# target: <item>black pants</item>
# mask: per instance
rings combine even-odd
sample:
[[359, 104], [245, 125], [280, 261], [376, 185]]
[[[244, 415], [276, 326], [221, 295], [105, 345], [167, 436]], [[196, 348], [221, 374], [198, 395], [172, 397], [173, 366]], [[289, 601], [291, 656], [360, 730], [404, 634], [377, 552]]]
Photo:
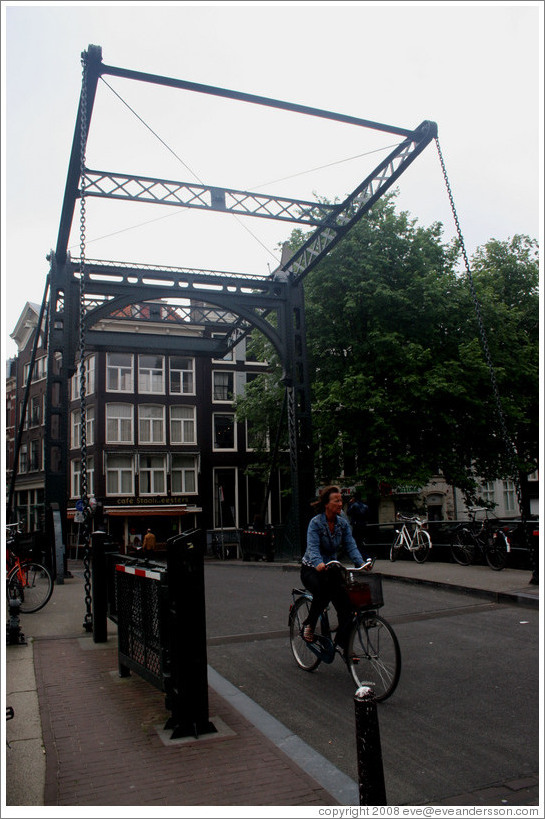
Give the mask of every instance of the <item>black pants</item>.
[[313, 597], [306, 623], [314, 629], [323, 610], [330, 602], [334, 605], [338, 618], [337, 642], [342, 648], [346, 648], [351, 618], [352, 609], [340, 570], [333, 568], [318, 572], [315, 568], [303, 565], [301, 569], [301, 579], [304, 586], [312, 593]]

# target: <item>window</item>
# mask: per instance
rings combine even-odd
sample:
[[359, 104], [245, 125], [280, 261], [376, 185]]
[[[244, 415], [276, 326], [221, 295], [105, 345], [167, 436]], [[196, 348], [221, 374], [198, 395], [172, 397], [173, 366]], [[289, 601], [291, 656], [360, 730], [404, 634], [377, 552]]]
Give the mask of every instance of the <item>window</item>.
[[[47, 372], [47, 355], [35, 360], [33, 371], [32, 383], [45, 379]], [[24, 383], [26, 384], [29, 380], [30, 368], [30, 361], [24, 365], [23, 374]]]
[[170, 440], [171, 444], [196, 443], [196, 425], [195, 421], [196, 409], [194, 406], [173, 406], [170, 410]]
[[195, 493], [197, 490], [197, 465], [195, 456], [177, 455], [172, 456], [171, 483], [171, 490], [172, 494], [181, 493]]
[[38, 471], [40, 468], [40, 461], [41, 439], [35, 439], [30, 442], [30, 471]]
[[139, 464], [139, 490], [141, 495], [148, 494], [164, 494], [166, 491], [166, 457], [163, 455], [140, 455]]
[[[95, 355], [89, 357], [84, 361], [85, 383], [85, 391], [86, 395], [94, 394], [95, 388]], [[77, 372], [71, 379], [71, 400], [77, 400], [80, 396], [80, 380], [81, 364], [78, 364]]]
[[480, 488], [480, 494], [484, 502], [495, 504], [495, 484], [493, 481], [489, 481], [482, 484]]
[[233, 401], [234, 395], [234, 376], [233, 372], [213, 371], [212, 375], [213, 381], [213, 401]]
[[213, 450], [236, 450], [236, 430], [234, 413], [229, 413], [221, 414], [217, 413], [213, 415]]
[[[76, 498], [80, 498], [82, 494], [81, 477], [81, 460], [73, 460], [71, 463], [71, 480], [70, 484], [71, 492], [71, 497]], [[87, 476], [87, 495], [89, 496], [94, 494], [94, 457], [87, 457], [87, 468], [86, 472]]]
[[134, 478], [133, 457], [130, 455], [113, 455], [109, 454], [107, 457], [106, 474], [106, 495], [134, 495]]
[[270, 443], [268, 431], [264, 434], [262, 429], [257, 430], [250, 420], [246, 420], [246, 446], [248, 451], [252, 451], [262, 449], [268, 451], [270, 448]]
[[[74, 410], [71, 414], [71, 448], [81, 448], [81, 410]], [[95, 425], [94, 406], [90, 406], [86, 408], [86, 444], [90, 445], [94, 444], [94, 429]]]
[[152, 443], [161, 444], [165, 443], [165, 423], [164, 425], [165, 409], [163, 406], [146, 405], [141, 405], [138, 410], [139, 418], [139, 443]]
[[138, 359], [138, 389], [140, 393], [147, 393], [164, 394], [165, 388], [164, 357], [152, 355], [140, 355]]
[[41, 422], [41, 407], [42, 401], [41, 396], [33, 396], [30, 400], [29, 415], [30, 413], [30, 426], [33, 427], [39, 426]]
[[[215, 358], [214, 360], [218, 360], [228, 362], [234, 361], [234, 357], [233, 348], [225, 354], [222, 359]], [[225, 339], [225, 333], [212, 333], [212, 338]]]
[[516, 492], [514, 482], [511, 480], [503, 480], [503, 489], [504, 507], [506, 512], [510, 512], [515, 511], [516, 507]]
[[121, 353], [107, 353], [106, 383], [106, 390], [113, 392], [134, 392], [133, 381], [133, 355]]
[[170, 357], [170, 392], [173, 394], [195, 394], [195, 379], [194, 375], [195, 363], [193, 358], [187, 357]]
[[19, 473], [26, 473], [28, 470], [28, 449], [26, 444], [22, 444], [20, 448], [19, 453]]
[[133, 443], [133, 406], [129, 404], [106, 404], [106, 439], [107, 443]]

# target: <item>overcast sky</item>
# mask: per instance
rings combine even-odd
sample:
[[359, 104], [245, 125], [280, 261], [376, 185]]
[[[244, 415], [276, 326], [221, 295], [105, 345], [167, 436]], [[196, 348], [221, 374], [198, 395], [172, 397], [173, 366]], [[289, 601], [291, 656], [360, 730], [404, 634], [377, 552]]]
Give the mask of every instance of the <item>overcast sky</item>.
[[[504, 240], [519, 232], [538, 238], [541, 231], [543, 26], [543, 3], [266, 3], [59, 3], [55, 5], [2, 2], [2, 239], [2, 294], [4, 358], [17, 352], [9, 337], [27, 300], [41, 303], [48, 265], [46, 254], [55, 248], [81, 84], [81, 54], [91, 44], [102, 46], [103, 63], [278, 99], [411, 129], [425, 120], [435, 120], [468, 253], [492, 238]], [[317, 195], [344, 199], [400, 139], [389, 134], [214, 97], [107, 77], [99, 83], [86, 157], [88, 168], [229, 187], [303, 199]], [[164, 206], [87, 200], [87, 258], [265, 274], [279, 263], [278, 244], [288, 237], [295, 224], [214, 214]], [[406, 210], [424, 226], [440, 220], [447, 240], [456, 233], [436, 150], [433, 141], [398, 180], [398, 208]], [[79, 216], [77, 210], [70, 242], [72, 255], [79, 256]]]

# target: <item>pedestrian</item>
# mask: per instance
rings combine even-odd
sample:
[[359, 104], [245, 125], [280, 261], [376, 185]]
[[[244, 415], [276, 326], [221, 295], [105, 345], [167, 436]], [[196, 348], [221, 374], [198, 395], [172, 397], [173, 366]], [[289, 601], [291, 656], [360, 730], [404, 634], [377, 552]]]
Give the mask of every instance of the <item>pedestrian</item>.
[[318, 513], [309, 521], [306, 550], [302, 559], [301, 580], [305, 587], [312, 593], [313, 597], [307, 618], [303, 624], [303, 638], [310, 643], [314, 640], [314, 632], [319, 616], [327, 605], [332, 602], [336, 610], [338, 618], [337, 643], [345, 650], [351, 618], [352, 609], [341, 571], [336, 567], [326, 568], [326, 563], [338, 559], [338, 552], [341, 547], [345, 547], [349, 557], [356, 567], [372, 568], [373, 563], [372, 559], [364, 560], [353, 537], [348, 520], [341, 515], [343, 505], [342, 496], [337, 486], [329, 486], [321, 490], [318, 500], [312, 504]]
[[366, 550], [365, 533], [367, 521], [368, 505], [363, 501], [359, 492], [354, 491], [350, 497], [347, 509], [347, 516], [350, 522], [354, 539], [361, 554], [366, 559], [370, 557]]
[[156, 539], [155, 535], [150, 528], [148, 528], [145, 536], [143, 542], [143, 549], [147, 551], [155, 550], [156, 545]]

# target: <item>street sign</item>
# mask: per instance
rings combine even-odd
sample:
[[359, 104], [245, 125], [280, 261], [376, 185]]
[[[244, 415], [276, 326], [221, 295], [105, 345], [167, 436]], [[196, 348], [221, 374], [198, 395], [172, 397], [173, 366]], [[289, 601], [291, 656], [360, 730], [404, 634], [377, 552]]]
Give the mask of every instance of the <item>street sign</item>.
[[83, 523], [85, 519], [83, 512], [79, 510], [76, 510], [74, 516], [74, 522], [79, 523]]
[[78, 512], [83, 512], [84, 508], [84, 505], [82, 500], [81, 499], [76, 501], [75, 508]]

